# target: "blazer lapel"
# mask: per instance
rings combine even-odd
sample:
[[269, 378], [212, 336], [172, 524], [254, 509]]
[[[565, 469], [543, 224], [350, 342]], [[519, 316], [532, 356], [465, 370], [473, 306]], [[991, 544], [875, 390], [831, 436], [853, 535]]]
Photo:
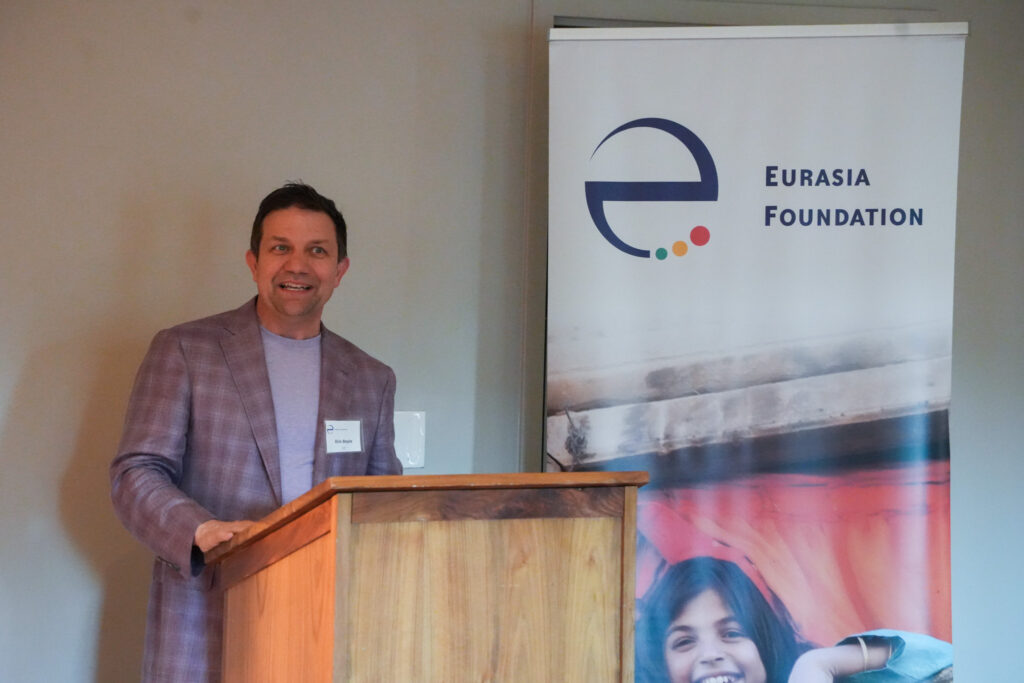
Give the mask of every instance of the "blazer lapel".
[[236, 311], [238, 315], [230, 319], [226, 327], [231, 334], [222, 339], [221, 344], [224, 355], [251, 427], [252, 433], [278, 505], [282, 505], [281, 475], [275, 416], [272, 396], [258, 321], [256, 317], [254, 299]]
[[332, 458], [326, 452], [325, 420], [342, 419], [351, 413], [352, 393], [346, 389], [347, 380], [351, 375], [351, 364], [339, 338], [322, 327], [320, 389], [320, 394], [317, 429], [315, 441], [313, 480], [314, 485], [331, 476], [339, 476], [343, 474], [334, 463], [338, 461], [337, 457]]

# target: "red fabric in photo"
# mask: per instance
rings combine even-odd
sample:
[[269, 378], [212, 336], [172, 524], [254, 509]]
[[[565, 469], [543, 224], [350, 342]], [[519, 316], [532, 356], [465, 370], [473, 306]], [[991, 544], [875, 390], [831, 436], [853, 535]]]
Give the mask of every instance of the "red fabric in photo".
[[786, 605], [806, 639], [828, 645], [850, 634], [874, 628], [890, 628], [930, 634], [945, 641], [952, 641], [950, 589], [949, 462], [943, 461], [825, 475], [791, 474], [766, 474], [720, 483], [640, 492], [637, 523], [643, 541], [638, 554], [637, 595], [642, 595], [653, 581], [658, 568], [700, 554], [734, 561], [764, 592], [768, 586]]

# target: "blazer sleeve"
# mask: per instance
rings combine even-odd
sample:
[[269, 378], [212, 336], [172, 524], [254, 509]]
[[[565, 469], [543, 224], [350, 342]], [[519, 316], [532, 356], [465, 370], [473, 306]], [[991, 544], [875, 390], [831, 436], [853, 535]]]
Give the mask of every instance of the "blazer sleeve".
[[396, 378], [392, 369], [385, 366], [384, 385], [377, 417], [377, 426], [368, 460], [367, 469], [367, 475], [387, 475], [392, 474], [399, 475], [403, 473], [403, 467], [395, 452], [394, 443], [394, 400], [396, 385]]
[[193, 550], [194, 535], [198, 525], [214, 516], [179, 488], [187, 455], [191, 396], [191, 386], [187, 363], [179, 341], [173, 330], [164, 330], [156, 335], [138, 372], [129, 401], [122, 438], [110, 468], [111, 496], [115, 513], [127, 529], [161, 559], [186, 577], [198, 574], [202, 568], [201, 554]]

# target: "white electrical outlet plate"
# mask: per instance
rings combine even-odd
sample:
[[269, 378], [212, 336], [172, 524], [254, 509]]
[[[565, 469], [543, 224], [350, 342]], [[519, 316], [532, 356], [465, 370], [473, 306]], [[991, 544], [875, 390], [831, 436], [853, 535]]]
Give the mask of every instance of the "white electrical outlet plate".
[[404, 468], [423, 468], [425, 464], [425, 412], [407, 411], [396, 411], [394, 415], [395, 437], [395, 450]]

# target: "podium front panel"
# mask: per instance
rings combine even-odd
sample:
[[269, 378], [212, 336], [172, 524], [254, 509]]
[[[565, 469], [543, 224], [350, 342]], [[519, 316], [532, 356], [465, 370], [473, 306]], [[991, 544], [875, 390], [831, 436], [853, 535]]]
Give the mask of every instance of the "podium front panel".
[[623, 682], [632, 680], [636, 486], [527, 487], [338, 491], [224, 558], [221, 568], [226, 587], [224, 681], [345, 681], [375, 683], [382, 681]]

